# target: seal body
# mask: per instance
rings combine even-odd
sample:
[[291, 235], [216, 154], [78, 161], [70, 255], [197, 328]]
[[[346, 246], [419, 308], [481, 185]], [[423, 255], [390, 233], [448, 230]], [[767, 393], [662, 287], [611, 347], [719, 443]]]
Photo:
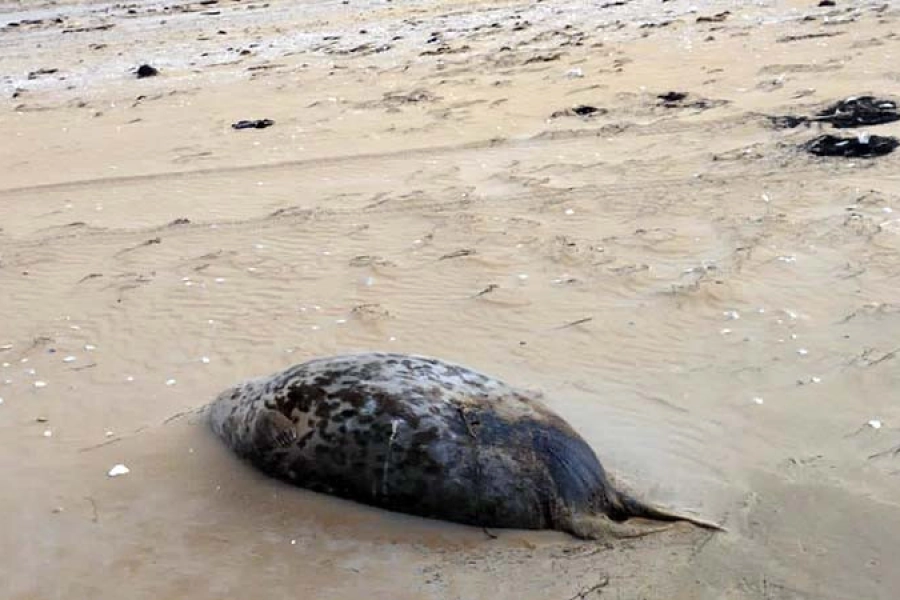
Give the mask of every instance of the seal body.
[[714, 525], [654, 509], [614, 489], [590, 446], [565, 422], [530, 394], [460, 365], [425, 357], [382, 353], [369, 353], [318, 359], [297, 365], [271, 376], [247, 381], [221, 393], [209, 408], [211, 427], [232, 450], [266, 473], [298, 486], [399, 512], [484, 527], [561, 530], [586, 538], [601, 536], [602, 521], [620, 522], [635, 516], [666, 521], [687, 520], [706, 526]]

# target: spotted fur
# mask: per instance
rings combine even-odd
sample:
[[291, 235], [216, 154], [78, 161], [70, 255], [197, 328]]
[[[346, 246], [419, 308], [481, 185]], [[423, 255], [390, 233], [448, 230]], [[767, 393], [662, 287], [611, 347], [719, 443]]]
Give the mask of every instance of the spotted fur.
[[620, 522], [635, 515], [664, 520], [690, 520], [707, 527], [711, 524], [669, 514], [647, 506], [617, 491], [609, 482], [601, 464], [585, 441], [565, 422], [532, 395], [462, 366], [426, 357], [381, 353], [369, 353], [312, 360], [268, 377], [247, 381], [220, 394], [210, 407], [211, 427], [236, 453], [269, 474], [302, 487], [401, 512], [479, 526], [563, 530], [582, 537], [597, 537], [597, 516]]

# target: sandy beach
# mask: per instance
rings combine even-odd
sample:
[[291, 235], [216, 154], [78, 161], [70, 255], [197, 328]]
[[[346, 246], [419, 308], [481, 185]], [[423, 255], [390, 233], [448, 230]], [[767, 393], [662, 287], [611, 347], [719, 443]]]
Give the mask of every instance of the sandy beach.
[[[900, 584], [892, 559], [900, 553], [900, 151], [875, 158], [816, 157], [800, 148], [818, 134], [900, 136], [900, 122], [844, 130], [816, 121], [780, 128], [771, 117], [814, 115], [836, 101], [864, 94], [898, 100], [900, 6], [883, 0], [620, 1], [418, 0], [127, 2], [4, 0], [0, 4], [0, 345], [0, 597], [11, 600], [181, 598], [675, 600], [894, 599]], [[443, 357], [536, 391], [589, 442], [619, 485], [653, 504], [725, 524], [724, 534], [682, 524], [641, 539], [586, 542], [561, 533], [477, 529], [395, 514], [282, 485], [235, 459], [194, 412], [234, 382], [319, 356], [361, 350], [387, 350]], [[267, 128], [234, 129], [232, 123], [270, 118]], [[144, 63], [158, 73], [137, 78]], [[108, 476], [121, 463], [128, 474]]]

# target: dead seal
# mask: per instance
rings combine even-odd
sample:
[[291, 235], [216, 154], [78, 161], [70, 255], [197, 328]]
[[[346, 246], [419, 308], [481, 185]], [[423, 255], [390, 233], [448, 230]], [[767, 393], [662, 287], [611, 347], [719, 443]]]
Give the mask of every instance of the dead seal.
[[714, 524], [652, 507], [613, 487], [592, 448], [563, 420], [530, 394], [465, 367], [426, 357], [381, 353], [367, 353], [310, 360], [268, 377], [246, 381], [220, 394], [209, 407], [211, 429], [236, 453], [266, 473], [301, 487], [399, 512], [483, 527], [565, 531], [581, 538], [596, 539], [608, 534], [639, 535], [648, 531], [620, 525], [634, 517], [659, 521], [687, 521], [703, 527], [721, 529]]

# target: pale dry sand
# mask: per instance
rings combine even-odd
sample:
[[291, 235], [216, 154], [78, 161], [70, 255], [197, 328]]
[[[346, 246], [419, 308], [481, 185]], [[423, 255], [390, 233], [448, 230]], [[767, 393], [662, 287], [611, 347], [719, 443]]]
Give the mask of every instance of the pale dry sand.
[[[814, 1], [708, 2], [313, 2], [220, 2], [209, 4], [26, 2], [0, 4], [0, 169], [0, 473], [0, 597], [12, 599], [274, 598], [809, 599], [896, 598], [900, 580], [893, 561], [900, 552], [898, 360], [900, 321], [900, 187], [896, 155], [873, 160], [815, 160], [795, 149], [825, 127], [774, 130], [764, 114], [807, 114], [838, 98], [864, 92], [893, 95], [900, 80], [900, 10], [891, 3], [841, 0], [831, 9]], [[230, 383], [317, 356], [363, 348], [435, 354], [537, 390], [585, 436], [621, 483], [649, 501], [725, 523], [728, 533], [711, 534], [685, 526], [638, 540], [587, 544], [556, 533], [502, 531], [492, 540], [479, 530], [394, 515], [279, 485], [235, 460], [193, 414], [169, 418], [201, 406]], [[703, 106], [662, 107], [656, 96], [676, 89]], [[580, 103], [606, 110], [590, 118], [550, 115]], [[233, 131], [232, 121], [274, 118], [267, 130]], [[137, 80], [131, 72], [144, 61], [161, 69], [159, 77]], [[127, 476], [106, 477], [117, 462], [131, 468]], [[897, 123], [868, 130], [898, 134]]]

